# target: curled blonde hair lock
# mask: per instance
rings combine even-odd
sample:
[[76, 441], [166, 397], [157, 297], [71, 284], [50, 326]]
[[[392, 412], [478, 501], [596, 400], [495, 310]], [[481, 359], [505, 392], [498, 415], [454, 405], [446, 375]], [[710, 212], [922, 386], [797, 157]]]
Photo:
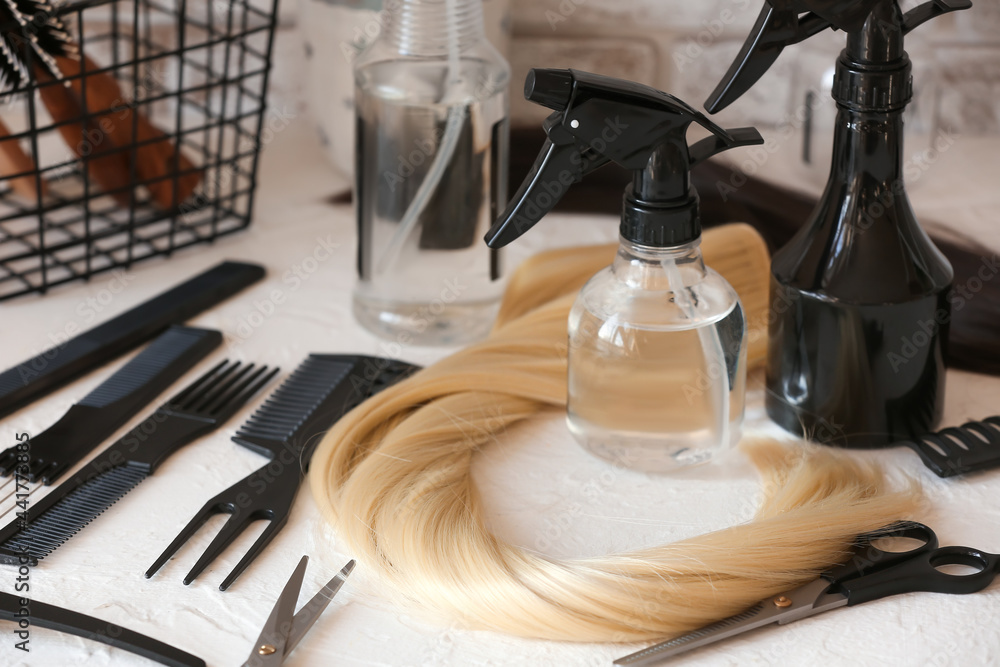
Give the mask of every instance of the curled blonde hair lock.
[[[596, 558], [556, 559], [507, 543], [491, 533], [469, 471], [474, 455], [506, 428], [547, 408], [566, 405], [566, 317], [578, 287], [613, 256], [613, 248], [558, 251], [526, 265], [512, 278], [495, 331], [489, 338], [427, 368], [352, 411], [327, 434], [311, 460], [310, 481], [317, 503], [349, 550], [399, 595], [437, 618], [456, 620], [471, 628], [500, 631], [526, 637], [579, 641], [639, 641], [682, 632], [738, 612], [762, 599], [806, 581], [822, 569], [840, 561], [856, 536], [914, 513], [918, 497], [915, 490], [890, 491], [881, 472], [832, 450], [758, 442], [744, 448], [764, 476], [765, 498], [752, 522], [660, 547]], [[725, 265], [725, 251], [744, 274], [741, 280], [727, 275], [741, 295], [752, 326], [765, 324], [767, 272], [747, 270], [765, 249], [753, 230], [740, 226], [706, 233], [704, 249], [709, 264]], [[759, 362], [763, 353], [750, 347], [750, 360]]]

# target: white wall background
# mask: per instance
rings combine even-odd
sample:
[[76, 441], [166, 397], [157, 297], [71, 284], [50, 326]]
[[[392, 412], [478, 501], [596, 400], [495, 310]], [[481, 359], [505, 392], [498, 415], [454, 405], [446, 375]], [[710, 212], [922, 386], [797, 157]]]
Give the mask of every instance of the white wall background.
[[[511, 44], [508, 53], [513, 68], [512, 115], [515, 124], [536, 125], [547, 112], [523, 100], [519, 88], [529, 67], [569, 67], [626, 78], [656, 86], [700, 108], [733, 59], [760, 11], [760, 0], [509, 0]], [[927, 23], [908, 38], [908, 49], [914, 61], [918, 93], [925, 90], [923, 118], [929, 124], [944, 119], [965, 132], [1000, 133], [1000, 0], [974, 0], [975, 8]], [[828, 32], [787, 50], [763, 80], [734, 107], [718, 116], [720, 123], [778, 125], [801, 104], [804, 89], [819, 84], [843, 45], [843, 33]], [[296, 23], [304, 4], [323, 0], [282, 0], [282, 30], [277, 43], [276, 75], [272, 79], [276, 96], [299, 103], [305, 99], [302, 71], [303, 42]], [[378, 0], [324, 0], [329, 5], [374, 6]], [[919, 4], [914, 0], [903, 0], [904, 9]], [[342, 64], [332, 62], [321, 65], [333, 70]], [[485, 0], [487, 5], [503, 4], [505, 0]]]

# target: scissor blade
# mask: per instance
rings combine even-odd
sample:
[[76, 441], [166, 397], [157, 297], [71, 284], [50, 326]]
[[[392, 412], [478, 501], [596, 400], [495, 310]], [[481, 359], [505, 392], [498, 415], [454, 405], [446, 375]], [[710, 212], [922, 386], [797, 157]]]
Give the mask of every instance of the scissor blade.
[[293, 624], [284, 649], [287, 656], [299, 643], [333, 599], [355, 567], [355, 562], [352, 558], [347, 565], [320, 590], [294, 617]]
[[656, 664], [682, 653], [726, 639], [772, 623], [783, 624], [847, 604], [847, 598], [839, 594], [827, 594], [831, 584], [823, 579], [818, 579], [799, 588], [765, 600], [741, 613], [615, 660], [613, 664], [637, 667]]
[[257, 640], [249, 657], [242, 667], [278, 667], [284, 662], [285, 648], [289, 634], [296, 602], [301, 588], [309, 556], [303, 556], [278, 598]]

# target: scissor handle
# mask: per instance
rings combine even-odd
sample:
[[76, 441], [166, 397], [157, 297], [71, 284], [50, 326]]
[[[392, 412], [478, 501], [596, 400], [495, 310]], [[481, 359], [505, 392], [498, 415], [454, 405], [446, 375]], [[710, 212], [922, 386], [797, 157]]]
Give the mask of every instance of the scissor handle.
[[[854, 580], [893, 567], [936, 549], [939, 545], [937, 536], [932, 529], [921, 523], [910, 521], [900, 521], [873, 532], [860, 536], [852, 549], [850, 558], [842, 564], [823, 574], [822, 577], [834, 584], [842, 585], [845, 581]], [[908, 550], [899, 552], [887, 551], [876, 546], [876, 541], [887, 538], [907, 538], [921, 541], [920, 545]]]
[[[845, 581], [840, 584], [840, 590], [848, 597], [848, 605], [858, 604], [897, 594], [912, 592], [934, 592], [950, 594], [968, 594], [977, 592], [989, 586], [1000, 569], [1000, 556], [969, 547], [950, 546], [916, 554], [909, 559], [893, 566], [862, 577]], [[951, 574], [938, 569], [950, 565], [960, 565], [978, 570], [970, 574]]]

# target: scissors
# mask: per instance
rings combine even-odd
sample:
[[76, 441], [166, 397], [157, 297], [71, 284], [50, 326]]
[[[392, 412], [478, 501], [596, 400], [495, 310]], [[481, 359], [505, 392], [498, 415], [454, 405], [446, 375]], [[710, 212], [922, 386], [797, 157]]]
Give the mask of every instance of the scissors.
[[[618, 659], [614, 665], [642, 666], [655, 664], [682, 653], [773, 623], [784, 624], [845, 606], [851, 606], [893, 595], [919, 591], [953, 594], [969, 594], [985, 589], [1000, 571], [1000, 556], [969, 547], [954, 546], [939, 548], [937, 535], [928, 527], [917, 522], [900, 522], [860, 537], [853, 547], [849, 561], [826, 572], [810, 583], [760, 602], [744, 612]], [[908, 538], [921, 541], [920, 545], [907, 551], [896, 552], [881, 549], [875, 544], [883, 538]], [[964, 566], [976, 570], [970, 574], [951, 574], [938, 569], [950, 565]]]
[[303, 556], [278, 598], [260, 634], [248, 659], [243, 663], [241, 667], [280, 667], [290, 652], [295, 648], [326, 608], [354, 568], [355, 560], [351, 561], [293, 616], [293, 612], [302, 584], [309, 556]]

